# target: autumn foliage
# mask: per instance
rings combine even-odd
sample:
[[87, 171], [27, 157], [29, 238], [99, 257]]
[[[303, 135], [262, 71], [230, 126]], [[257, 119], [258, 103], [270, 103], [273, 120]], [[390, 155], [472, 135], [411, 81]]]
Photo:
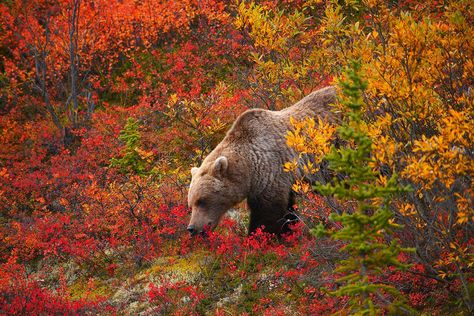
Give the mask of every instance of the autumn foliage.
[[[331, 214], [357, 214], [357, 198], [327, 192], [301, 179], [292, 188], [300, 194], [296, 207], [301, 220], [293, 225], [293, 233], [278, 239], [259, 230], [247, 237], [247, 210], [232, 211], [207, 238], [190, 238], [185, 229], [190, 214], [185, 202], [191, 167], [199, 164], [219, 141], [236, 117], [247, 108], [282, 109], [314, 90], [335, 83], [343, 96], [344, 71], [353, 59], [360, 62], [360, 76], [366, 83], [361, 102], [358, 131], [370, 140], [364, 158], [377, 186], [395, 185], [406, 189], [383, 202], [388, 225], [374, 232], [373, 244], [412, 248], [411, 252], [393, 252], [395, 265], [375, 260], [371, 266], [377, 273], [362, 276], [366, 287], [377, 286], [398, 293], [406, 313], [451, 314], [469, 315], [474, 309], [473, 264], [474, 175], [473, 10], [471, 1], [388, 1], [380, 0], [346, 1], [293, 0], [279, 1], [33, 0], [0, 1], [0, 314], [171, 314], [324, 315], [349, 312], [353, 297], [343, 290], [350, 271], [338, 268], [347, 258], [351, 240], [311, 234], [315, 227], [342, 234], [348, 222]], [[354, 141], [338, 137], [338, 127], [317, 119], [293, 123], [294, 127], [287, 135], [288, 144], [303, 155], [315, 156], [315, 162], [306, 166], [307, 173], [321, 174], [331, 185], [351, 174], [331, 169], [328, 155], [332, 149], [356, 148]], [[364, 298], [387, 311], [395, 296], [369, 294]], [[333, 107], [345, 120], [349, 117], [342, 101]], [[291, 173], [300, 161], [290, 161], [281, 166]], [[376, 205], [378, 196], [366, 196], [365, 204]], [[367, 178], [354, 187], [369, 186]]]

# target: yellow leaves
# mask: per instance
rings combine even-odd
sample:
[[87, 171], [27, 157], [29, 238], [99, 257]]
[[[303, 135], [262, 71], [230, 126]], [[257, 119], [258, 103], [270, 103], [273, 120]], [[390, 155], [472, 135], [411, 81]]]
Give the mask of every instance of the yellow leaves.
[[268, 106], [272, 109], [279, 109], [281, 104], [286, 106], [300, 99], [318, 84], [314, 83], [316, 77], [325, 75], [325, 72], [319, 69], [320, 63], [316, 60], [319, 56], [318, 51], [315, 47], [319, 47], [315, 36], [319, 31], [315, 25], [314, 17], [306, 15], [304, 8], [313, 5], [312, 1], [303, 4], [303, 8], [287, 10], [281, 10], [269, 5], [239, 1], [237, 12], [234, 22], [235, 27], [244, 33], [251, 45], [247, 58], [253, 63], [253, 70], [248, 79], [253, 87], [260, 93], [273, 100], [273, 104]]
[[306, 194], [311, 191], [311, 187], [309, 183], [302, 180], [297, 180], [292, 186], [292, 190], [298, 193]]
[[401, 146], [399, 143], [389, 136], [388, 132], [396, 120], [393, 120], [390, 114], [387, 113], [383, 116], [377, 117], [375, 121], [371, 123], [366, 126], [368, 135], [372, 140], [373, 153], [374, 163], [374, 167], [379, 164], [379, 166], [384, 164], [393, 168], [394, 166], [397, 153]]
[[399, 209], [399, 212], [404, 216], [413, 216], [417, 214], [417, 213], [413, 204], [409, 203], [403, 203]]
[[386, 187], [388, 182], [388, 178], [386, 176], [380, 175], [377, 180], [377, 184], [383, 187]]
[[241, 2], [238, 8], [238, 14], [234, 21], [235, 27], [239, 29], [249, 28], [250, 37], [254, 40], [254, 46], [265, 51], [275, 51], [280, 52], [287, 47], [287, 41], [301, 32], [305, 29], [306, 18], [296, 10], [293, 14], [283, 14], [283, 11], [273, 11], [268, 9], [263, 5]]
[[297, 132], [293, 131], [295, 132], [289, 131], [287, 135], [287, 145], [292, 148], [296, 150], [297, 152], [306, 153], [307, 146], [306, 145], [306, 139]]
[[458, 250], [460, 248], [459, 245], [454, 242], [450, 242], [449, 245], [449, 247], [453, 250]]
[[284, 165], [284, 171], [287, 172], [295, 172], [297, 170], [298, 166], [298, 161], [295, 159], [294, 159], [290, 162], [286, 162]]
[[[329, 152], [331, 140], [333, 139], [335, 132], [335, 127], [319, 118], [317, 125], [314, 119], [309, 118], [300, 121], [290, 116], [290, 122], [294, 129], [288, 132], [286, 137], [288, 146], [292, 148], [299, 153], [298, 159], [294, 159], [285, 163], [283, 167], [285, 172], [289, 172], [298, 173], [298, 170], [304, 174], [315, 174], [318, 170], [317, 165], [321, 162], [322, 158]], [[306, 194], [311, 191], [311, 186], [306, 182], [302, 180], [297, 180], [292, 186], [292, 190], [299, 193]], [[312, 158], [308, 159], [308, 154]]]
[[303, 170], [305, 174], [313, 174], [317, 172], [318, 170], [318, 169], [312, 162], [308, 161], [303, 166]]
[[458, 224], [465, 224], [469, 222], [471, 219], [471, 222], [473, 218], [472, 214], [470, 214], [464, 211], [460, 211], [459, 213], [458, 211], [458, 218], [456, 222]]
[[[472, 205], [467, 197], [462, 195], [459, 193], [455, 193], [456, 199], [456, 205], [458, 209], [457, 218], [456, 223], [462, 225], [474, 221], [474, 210], [473, 205]], [[469, 193], [468, 191], [464, 194]]]
[[323, 18], [323, 24], [321, 27], [321, 31], [325, 32], [327, 36], [326, 43], [327, 44], [337, 35], [339, 35], [343, 33], [342, 26], [345, 19], [340, 6], [334, 5], [328, 5], [325, 10], [325, 14]]
[[314, 6], [314, 5], [323, 3], [323, 0], [307, 0], [306, 2], [305, 0], [304, 6], [307, 7]]
[[173, 105], [177, 103], [178, 101], [178, 97], [176, 93], [172, 94], [169, 97], [168, 103], [169, 105]]
[[416, 183], [420, 183], [424, 185], [426, 189], [431, 188], [435, 181], [439, 181], [449, 189], [458, 177], [464, 175], [474, 175], [474, 162], [470, 157], [469, 151], [474, 140], [474, 122], [467, 111], [461, 111], [449, 110], [448, 115], [442, 119], [438, 126], [439, 134], [429, 137], [422, 135], [421, 139], [414, 142], [413, 151], [414, 155], [408, 158], [409, 163], [402, 174], [406, 176]]
[[373, 30], [370, 34], [372, 39], [375, 40], [379, 37], [379, 32], [375, 30]]
[[445, 279], [446, 278], [448, 274], [445, 272], [441, 270], [440, 271], [439, 269], [438, 274], [442, 279]]
[[[300, 121], [290, 117], [290, 122], [294, 129], [288, 132], [286, 137], [288, 146], [300, 153], [314, 155], [316, 164], [320, 162], [323, 156], [329, 152], [331, 140], [334, 138], [335, 130], [336, 130], [335, 126], [319, 118], [317, 125], [313, 118], [310, 118]], [[314, 166], [306, 166], [310, 169], [314, 169]]]

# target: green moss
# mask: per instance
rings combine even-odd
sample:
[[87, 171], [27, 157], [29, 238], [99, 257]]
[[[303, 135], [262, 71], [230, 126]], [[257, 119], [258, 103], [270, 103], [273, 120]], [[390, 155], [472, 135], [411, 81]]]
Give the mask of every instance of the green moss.
[[200, 271], [200, 264], [202, 257], [198, 254], [193, 254], [188, 257], [172, 257], [168, 259], [168, 265], [163, 267], [163, 271], [168, 272], [179, 274], [195, 273]]
[[142, 273], [141, 272], [140, 276], [137, 278], [140, 279], [151, 274], [159, 274], [163, 271], [163, 267], [166, 265], [168, 260], [167, 257], [160, 257], [153, 262], [153, 264]]
[[171, 276], [180, 280], [189, 281], [189, 279], [198, 274], [201, 273], [206, 260], [210, 253], [203, 251], [196, 251], [187, 256], [177, 256], [163, 257], [156, 260], [151, 266], [138, 276], [138, 280], [158, 275]]
[[70, 297], [73, 300], [86, 299], [90, 299], [94, 300], [100, 297], [109, 297], [112, 293], [111, 289], [102, 281], [97, 279], [93, 279], [92, 281], [83, 279], [80, 279], [75, 282], [69, 287]]

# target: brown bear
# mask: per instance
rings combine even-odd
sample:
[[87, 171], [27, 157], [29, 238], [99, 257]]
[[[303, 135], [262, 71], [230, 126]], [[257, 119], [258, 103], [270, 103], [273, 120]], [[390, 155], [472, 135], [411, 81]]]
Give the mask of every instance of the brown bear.
[[301, 119], [308, 117], [316, 118], [320, 117], [334, 123], [335, 118], [330, 105], [336, 101], [336, 92], [334, 87], [327, 87], [310, 94], [292, 106], [280, 111], [272, 111], [261, 109], [249, 109], [239, 116], [225, 137], [205, 159], [199, 168], [193, 167], [191, 171], [192, 178], [188, 194], [188, 204], [192, 211], [190, 222], [187, 230], [193, 235], [203, 232], [204, 228], [214, 229], [227, 211], [236, 204], [246, 199], [250, 210], [249, 234], [255, 231], [258, 227], [263, 226], [265, 231], [279, 235], [285, 232], [285, 224], [294, 204], [294, 198], [292, 192], [292, 186], [298, 174], [285, 172], [283, 168], [284, 163], [290, 161], [298, 155], [295, 151], [287, 146], [285, 136], [291, 127], [290, 118]]

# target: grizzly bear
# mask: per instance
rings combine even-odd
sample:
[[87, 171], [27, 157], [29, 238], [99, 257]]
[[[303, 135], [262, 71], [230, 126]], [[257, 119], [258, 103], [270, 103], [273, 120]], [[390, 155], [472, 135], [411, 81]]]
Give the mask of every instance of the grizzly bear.
[[285, 144], [287, 131], [291, 129], [290, 118], [301, 119], [309, 117], [316, 118], [320, 117], [334, 123], [335, 118], [330, 105], [336, 101], [336, 92], [334, 87], [327, 87], [310, 94], [292, 106], [280, 111], [273, 111], [261, 109], [252, 109], [246, 111], [238, 117], [225, 137], [205, 159], [199, 168], [193, 167], [191, 171], [192, 177], [188, 195], [188, 204], [192, 211], [191, 218], [187, 230], [193, 235], [203, 232], [204, 228], [214, 229], [227, 211], [236, 204], [246, 199], [250, 212], [249, 234], [262, 226], [264, 231], [280, 235], [286, 231], [286, 223], [291, 213], [294, 202], [292, 187], [296, 177], [302, 175], [302, 170], [296, 173], [285, 172], [283, 167], [284, 163], [292, 160], [299, 154]]

